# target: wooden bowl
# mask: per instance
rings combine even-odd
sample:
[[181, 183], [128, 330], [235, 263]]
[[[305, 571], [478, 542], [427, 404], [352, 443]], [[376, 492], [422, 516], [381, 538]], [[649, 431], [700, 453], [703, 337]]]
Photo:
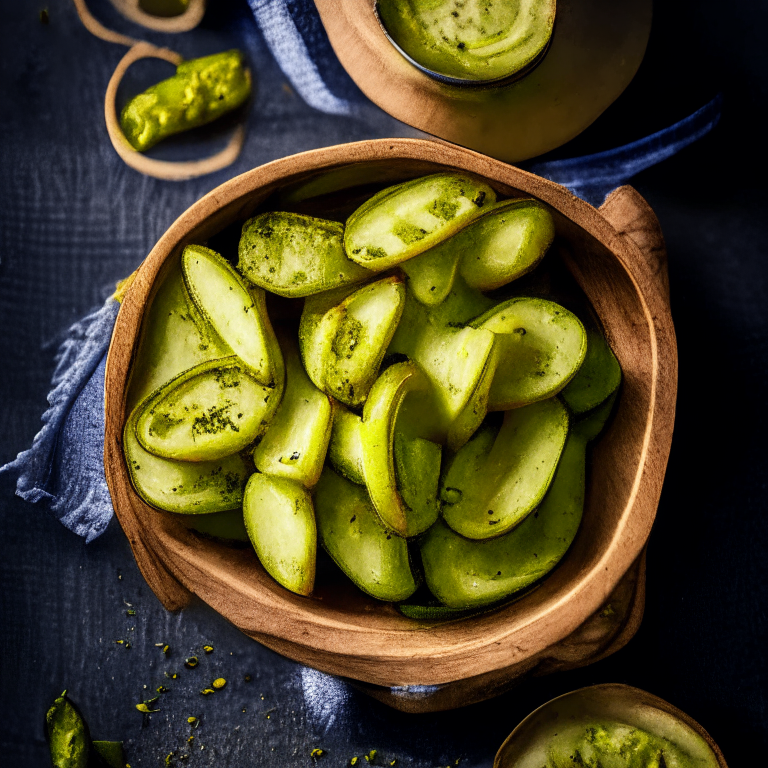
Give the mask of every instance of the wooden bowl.
[[[252, 638], [290, 658], [329, 673], [347, 677], [377, 697], [403, 710], [420, 711], [450, 708], [493, 696], [533, 669], [536, 674], [589, 663], [621, 647], [635, 633], [643, 611], [644, 549], [656, 512], [672, 437], [678, 360], [667, 292], [663, 242], [653, 212], [631, 187], [620, 188], [599, 211], [556, 184], [471, 151], [430, 141], [394, 139], [361, 142], [307, 152], [264, 165], [224, 183], [188, 209], [164, 234], [139, 269], [124, 299], [116, 322], [106, 368], [105, 470], [114, 508], [147, 583], [169, 610], [184, 607], [193, 592]], [[266, 574], [252, 550], [234, 547], [196, 535], [172, 515], [153, 510], [138, 497], [131, 483], [121, 447], [128, 381], [143, 315], [164, 263], [178, 258], [186, 243], [203, 243], [228, 226], [250, 217], [263, 203], [287, 204], [325, 194], [326, 204], [361, 187], [366, 195], [385, 185], [433, 172], [458, 169], [481, 176], [502, 195], [536, 197], [551, 207], [565, 261], [602, 320], [607, 337], [623, 368], [624, 379], [613, 422], [593, 451], [583, 524], [566, 558], [538, 589], [514, 604], [474, 618], [440, 624], [413, 621], [347, 584], [319, 586], [315, 598], [302, 598], [283, 589]]]
[[509, 84], [461, 86], [438, 81], [409, 62], [390, 41], [375, 12], [375, 0], [314, 0], [332, 47], [345, 69], [367, 97], [397, 119], [436, 136], [508, 162], [518, 162], [550, 152], [580, 134], [612, 104], [630, 83], [643, 59], [651, 29], [652, 1], [644, 0], [557, 0], [556, 20], [548, 51], [535, 68]]
[[[640, 689], [621, 684], [603, 684], [580, 689], [560, 696], [546, 703], [525, 718], [509, 735], [495, 757], [494, 768], [512, 768], [533, 762], [531, 751], [535, 749], [537, 756], [552, 736], [571, 720], [592, 720], [597, 723], [608, 720], [643, 729], [679, 744], [689, 743], [699, 757], [721, 768], [727, 768], [723, 754], [708, 732], [688, 715], [662, 699]], [[524, 761], [526, 754], [530, 758]]]

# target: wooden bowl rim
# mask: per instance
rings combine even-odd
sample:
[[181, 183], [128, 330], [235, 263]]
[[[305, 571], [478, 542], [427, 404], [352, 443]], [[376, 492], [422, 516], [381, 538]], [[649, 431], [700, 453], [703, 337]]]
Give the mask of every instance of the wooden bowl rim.
[[[653, 373], [643, 446], [630, 497], [603, 555], [581, 578], [527, 621], [505, 627], [506, 609], [458, 623], [476, 626], [482, 619], [483, 633], [460, 641], [444, 626], [431, 628], [371, 629], [362, 632], [358, 626], [333, 619], [320, 620], [302, 598], [275, 590], [246, 589], [265, 613], [279, 609], [281, 620], [270, 622], [258, 615], [227, 617], [252, 637], [299, 656], [295, 648], [311, 649], [320, 668], [331, 669], [334, 657], [356, 658], [358, 678], [376, 684], [442, 683], [511, 665], [542, 651], [567, 636], [600, 607], [639, 555], [650, 533], [662, 481], [658, 480], [652, 512], [637, 520], [636, 499], [645, 475], [649, 446], [655, 432], [665, 466], [671, 439], [671, 424], [657, 424], [660, 399], [674, 403], [676, 383], [660, 391], [656, 322], [659, 314], [669, 315], [668, 304], [637, 247], [619, 232], [594, 208], [559, 185], [470, 150], [439, 142], [416, 139], [379, 139], [317, 149], [270, 162], [222, 184], [195, 203], [168, 228], [137, 271], [137, 278], [125, 296], [116, 322], [107, 362], [105, 397], [106, 418], [105, 463], [107, 482], [114, 500], [116, 485], [128, 478], [120, 445], [125, 403], [126, 382], [132, 359], [118, 361], [115, 340], [126, 332], [126, 324], [134, 323], [130, 345], [134, 353], [143, 310], [160, 268], [198, 224], [225, 207], [266, 187], [276, 188], [300, 177], [359, 163], [392, 160], [413, 160], [471, 173], [541, 199], [592, 237], [613, 255], [629, 277], [645, 314], [649, 335], [654, 342]], [[188, 589], [206, 600], [207, 584], [189, 584], [170, 558], [163, 566]], [[163, 544], [168, 556], [185, 557], [185, 542], [176, 539]], [[460, 675], [448, 662], [460, 658], [470, 660]], [[121, 457], [120, 467], [113, 467], [108, 460], [114, 444]], [[150, 549], [157, 547], [150, 532], [143, 544]], [[402, 664], [397, 673], [386, 670], [387, 662]], [[223, 559], [211, 564], [213, 570], [224, 567]], [[355, 632], [355, 643], [349, 643], [349, 631]], [[120, 504], [115, 504], [118, 520], [121, 516]], [[400, 683], [387, 682], [396, 674]], [[668, 352], [675, 353], [673, 338]]]

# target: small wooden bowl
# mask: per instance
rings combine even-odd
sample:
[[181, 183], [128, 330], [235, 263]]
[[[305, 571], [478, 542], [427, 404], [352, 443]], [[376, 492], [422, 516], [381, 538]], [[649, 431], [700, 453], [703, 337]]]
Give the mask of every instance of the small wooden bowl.
[[314, 0], [332, 47], [345, 69], [367, 97], [397, 119], [433, 135], [508, 162], [517, 162], [544, 154], [568, 142], [592, 124], [625, 90], [640, 66], [650, 34], [652, 14], [652, 0], [558, 0], [554, 29], [548, 50], [535, 67], [510, 83], [465, 86], [441, 82], [413, 65], [390, 41], [375, 11], [375, 0]]
[[[106, 370], [105, 471], [114, 507], [145, 579], [168, 610], [182, 608], [195, 593], [249, 636], [286, 656], [328, 673], [344, 676], [391, 705], [410, 711], [446, 709], [491, 697], [534, 669], [536, 674], [589, 663], [618, 649], [632, 637], [643, 613], [644, 548], [654, 520], [671, 443], [676, 395], [677, 356], [667, 291], [664, 247], [656, 219], [644, 200], [630, 186], [619, 189], [599, 211], [556, 184], [471, 151], [431, 141], [394, 139], [361, 142], [307, 152], [270, 163], [230, 180], [198, 201], [168, 229], [138, 270], [122, 304], [114, 329]], [[128, 381], [144, 312], [164, 263], [177, 259], [186, 243], [203, 243], [229, 225], [245, 220], [267, 201], [294, 201], [361, 187], [370, 194], [378, 187], [434, 172], [457, 169], [477, 174], [504, 196], [532, 196], [551, 206], [567, 266], [594, 306], [625, 375], [613, 423], [594, 448], [583, 524], [566, 558], [539, 588], [515, 604], [474, 618], [440, 624], [413, 621], [346, 584], [320, 585], [314, 598], [302, 598], [283, 589], [266, 574], [252, 550], [233, 547], [197, 535], [171, 515], [156, 511], [140, 500], [131, 483], [121, 448]]]
[[575, 718], [578, 721], [591, 719], [598, 723], [608, 720], [639, 728], [681, 744], [687, 742], [694, 744], [699, 757], [709, 761], [721, 768], [727, 768], [723, 754], [708, 732], [688, 715], [662, 699], [640, 689], [621, 684], [603, 684], [580, 689], [560, 696], [544, 704], [525, 718], [509, 735], [495, 757], [494, 768], [512, 768], [533, 762], [532, 748], [538, 754], [550, 738]]

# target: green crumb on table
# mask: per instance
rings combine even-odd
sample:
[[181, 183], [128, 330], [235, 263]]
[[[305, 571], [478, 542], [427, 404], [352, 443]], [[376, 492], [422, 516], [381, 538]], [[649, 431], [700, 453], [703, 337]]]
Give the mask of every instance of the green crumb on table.
[[315, 748], [311, 751], [310, 756], [314, 759], [316, 759], [322, 757], [325, 753], [324, 749], [319, 748]]
[[130, 609], [126, 611], [126, 615], [129, 616], [134, 616], [136, 615], [136, 611], [132, 609]]
[[156, 692], [162, 694], [167, 693], [169, 689], [162, 685], [161, 685], [156, 688]]
[[206, 654], [210, 654], [214, 651], [214, 647], [211, 645], [205, 645], [204, 644], [203, 649]]
[[196, 656], [191, 656], [186, 659], [183, 665], [189, 669], [193, 669], [198, 665], [199, 661]]
[[136, 709], [144, 714], [149, 714], [161, 711], [158, 709], [153, 709], [154, 704], [158, 701], [158, 697], [154, 697], [154, 698], [147, 700], [135, 705]]
[[350, 766], [356, 766], [358, 762], [358, 757], [356, 756], [350, 760]]
[[212, 683], [212, 687], [217, 690], [223, 689], [227, 683], [226, 679], [222, 678], [216, 678]]
[[178, 678], [178, 674], [174, 672], [164, 672], [165, 676], [170, 679], [176, 679]]
[[199, 718], [195, 716], [189, 716], [187, 719], [188, 724], [189, 724], [194, 727], [197, 727], [199, 723]]
[[209, 695], [215, 693], [215, 690], [212, 688], [205, 688], [199, 692], [203, 695]]
[[170, 652], [170, 646], [166, 644], [167, 645], [163, 645], [162, 650], [163, 654], [167, 656]]
[[372, 748], [366, 756], [365, 754], [365, 759], [368, 763], [372, 763], [374, 760], [376, 756], [377, 752], [377, 750], [373, 749]]

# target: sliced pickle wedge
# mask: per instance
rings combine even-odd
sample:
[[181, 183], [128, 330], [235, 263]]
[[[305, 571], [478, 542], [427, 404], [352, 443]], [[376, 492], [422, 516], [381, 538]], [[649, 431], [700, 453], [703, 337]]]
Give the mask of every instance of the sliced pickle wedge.
[[286, 376], [285, 391], [282, 400], [261, 441], [254, 450], [253, 457], [257, 469], [263, 473], [295, 480], [308, 488], [314, 487], [320, 477], [330, 437], [333, 420], [333, 400], [316, 388], [307, 375], [303, 367], [296, 342], [286, 336], [281, 341], [285, 364]]
[[454, 234], [495, 200], [495, 192], [484, 182], [466, 175], [442, 173], [419, 178], [383, 190], [354, 211], [346, 222], [344, 237], [344, 247], [349, 258], [368, 269], [381, 271], [414, 257]]
[[245, 525], [259, 560], [270, 575], [285, 588], [300, 595], [310, 595], [314, 585], [316, 566], [317, 534], [312, 498], [309, 493], [301, 484], [289, 479], [257, 473], [251, 476], [246, 486], [243, 507]]
[[341, 286], [360, 282], [373, 276], [371, 272], [346, 257], [343, 245], [343, 225], [337, 222], [287, 212], [267, 212], [245, 221], [240, 239], [238, 268], [251, 283], [279, 295], [289, 297], [302, 297]]
[[256, 380], [263, 385], [270, 386], [276, 385], [282, 374], [282, 362], [267, 313], [264, 290], [257, 288], [249, 289], [234, 268], [216, 252], [198, 245], [187, 245], [182, 255], [182, 270], [187, 291], [200, 313], [238, 357], [250, 367]]
[[583, 363], [574, 377], [562, 391], [562, 398], [574, 414], [581, 414], [596, 408], [618, 389], [622, 376], [620, 365], [602, 333], [595, 327], [587, 325], [587, 350]]
[[495, 334], [498, 353], [498, 362], [488, 401], [489, 410], [506, 410], [549, 398], [561, 390], [574, 376], [582, 364], [587, 351], [587, 339], [584, 327], [577, 317], [559, 304], [541, 298], [514, 298], [496, 306], [472, 322], [472, 327], [488, 330]]
[[493, 428], [481, 428], [469, 442], [448, 460], [441, 482], [442, 515], [447, 524], [459, 534], [471, 539], [485, 539], [501, 535], [518, 525], [538, 506], [550, 485], [568, 434], [569, 419], [567, 410], [556, 397], [521, 408], [507, 411], [496, 435]]
[[411, 570], [407, 541], [384, 527], [372, 505], [364, 487], [353, 484], [326, 467], [316, 488], [315, 501], [319, 539], [323, 547], [342, 570], [361, 590], [378, 599], [388, 601], [404, 600], [411, 596], [418, 586]]
[[[329, 298], [321, 295], [306, 301], [299, 333], [302, 357], [307, 373], [318, 388], [350, 407], [358, 407], [363, 404], [376, 378], [381, 362], [402, 315], [405, 291], [401, 277], [393, 276], [371, 283], [350, 293], [338, 303], [327, 307]], [[334, 293], [331, 300], [340, 294]]]
[[237, 356], [203, 363], [185, 372], [158, 390], [143, 403], [136, 424], [136, 436], [145, 450], [165, 458], [190, 461], [214, 460], [237, 452], [245, 448], [259, 436], [274, 413], [280, 400], [281, 391], [277, 388], [264, 386], [256, 380], [251, 371]]
[[441, 446], [419, 438], [396, 434], [396, 422], [401, 403], [408, 393], [428, 386], [427, 380], [415, 363], [409, 361], [391, 365], [379, 378], [374, 385], [364, 408], [360, 433], [364, 480], [373, 505], [385, 525], [403, 537], [417, 536], [434, 523], [439, 513], [437, 494], [441, 454]]

